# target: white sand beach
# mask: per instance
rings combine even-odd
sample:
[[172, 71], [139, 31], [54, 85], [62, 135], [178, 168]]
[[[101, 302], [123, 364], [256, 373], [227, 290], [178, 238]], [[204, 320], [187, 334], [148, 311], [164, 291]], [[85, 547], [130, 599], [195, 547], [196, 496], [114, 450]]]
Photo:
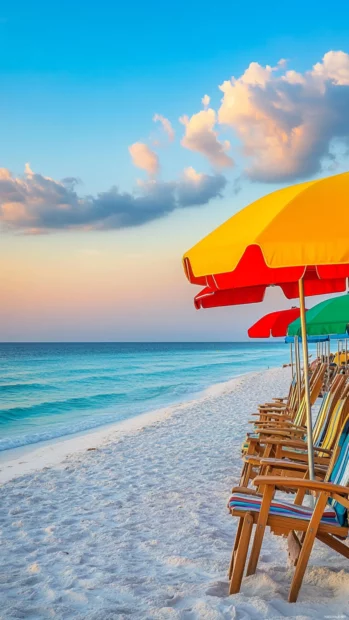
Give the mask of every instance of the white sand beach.
[[134, 420], [129, 427], [114, 427], [41, 448], [10, 463], [1, 463], [0, 529], [1, 533], [0, 616], [1, 620], [24, 619], [48, 619], [111, 620], [115, 618], [210, 620], [280, 618], [349, 618], [349, 564], [345, 559], [317, 542], [315, 546], [297, 604], [287, 604], [287, 597], [292, 571], [287, 565], [285, 540], [267, 534], [256, 576], [245, 579], [240, 594], [228, 597], [227, 570], [237, 522], [229, 514], [226, 507], [231, 487], [238, 482], [241, 467], [240, 446], [246, 432], [248, 419], [258, 403], [287, 393], [291, 370], [279, 368], [246, 375], [210, 389], [199, 400]]

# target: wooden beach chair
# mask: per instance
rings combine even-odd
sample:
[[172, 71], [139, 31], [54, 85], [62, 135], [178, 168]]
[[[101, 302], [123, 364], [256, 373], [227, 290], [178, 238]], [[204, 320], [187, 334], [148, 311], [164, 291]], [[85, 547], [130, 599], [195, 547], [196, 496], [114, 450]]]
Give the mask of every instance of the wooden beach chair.
[[[258, 413], [250, 414], [259, 419], [250, 421], [255, 425], [268, 423], [272, 424], [275, 422], [285, 423], [283, 422], [293, 422], [302, 403], [304, 402], [304, 384], [302, 381], [302, 385], [300, 402], [298, 402], [298, 394], [296, 389], [295, 398], [292, 402], [292, 406], [283, 408], [278, 407], [276, 408], [269, 405], [260, 405]], [[322, 378], [322, 383], [324, 382], [325, 374], [327, 368], [325, 364], [319, 364], [311, 375], [309, 385], [310, 389], [311, 401], [313, 400], [312, 395], [313, 390], [318, 384], [319, 379]], [[322, 384], [319, 391], [318, 394], [321, 392]]]
[[277, 397], [273, 398], [272, 402], [268, 402], [263, 404], [258, 405], [260, 412], [271, 410], [281, 411], [282, 410], [287, 411], [291, 411], [295, 409], [297, 405], [298, 393], [297, 379], [295, 374], [292, 380], [290, 385], [288, 397]]
[[[266, 456], [265, 451], [264, 443], [266, 439], [271, 437], [293, 439], [302, 438], [305, 432], [306, 408], [305, 397], [303, 397], [296, 415], [293, 420], [283, 420], [281, 424], [273, 424], [261, 426], [253, 433], [248, 433], [242, 447], [242, 454], [253, 454]], [[321, 389], [326, 365], [322, 365], [315, 377], [311, 386], [311, 404], [313, 405], [318, 397]]]
[[[348, 535], [347, 511], [349, 507], [349, 416], [344, 423], [324, 481], [311, 481], [300, 478], [287, 477], [282, 480], [285, 486], [292, 488], [296, 493], [294, 503], [275, 497], [275, 490], [280, 481], [279, 476], [258, 476], [255, 480], [255, 484], [264, 488], [264, 495], [257, 495], [247, 490], [243, 493], [233, 493], [228, 504], [231, 515], [240, 518], [229, 571], [230, 579], [230, 595], [240, 590], [253, 524], [257, 525], [246, 575], [255, 574], [266, 527], [276, 535], [287, 537], [291, 535], [297, 546], [299, 551], [294, 560], [296, 567], [289, 594], [288, 602], [296, 602], [315, 538], [327, 545], [345, 557], [349, 559], [349, 547], [342, 542]], [[302, 505], [305, 493], [311, 493], [317, 496], [315, 508], [309, 508]]]
[[[251, 414], [261, 419], [267, 419], [268, 415], [273, 416], [274, 414], [278, 414], [285, 415], [283, 414], [295, 415], [295, 414], [304, 395], [304, 375], [302, 372], [300, 390], [298, 390], [296, 375], [293, 378], [290, 387], [288, 396], [284, 398], [276, 397], [270, 402], [258, 405], [258, 413]], [[309, 370], [310, 387], [320, 369], [324, 364], [319, 361], [317, 361]]]
[[[331, 456], [344, 420], [349, 412], [349, 387], [344, 376], [337, 376], [329, 392], [325, 394], [313, 428], [314, 461], [318, 465], [328, 466], [329, 461]], [[279, 467], [281, 460], [296, 461], [304, 463], [305, 476], [308, 472], [307, 467], [308, 455], [306, 438], [292, 440], [272, 438], [268, 437], [265, 441], [264, 452], [262, 456], [253, 454], [251, 445], [251, 454], [244, 455], [244, 463], [240, 480], [240, 486], [245, 487], [258, 475], [262, 475], [273, 472]], [[296, 470], [295, 466], [290, 463], [290, 470]]]

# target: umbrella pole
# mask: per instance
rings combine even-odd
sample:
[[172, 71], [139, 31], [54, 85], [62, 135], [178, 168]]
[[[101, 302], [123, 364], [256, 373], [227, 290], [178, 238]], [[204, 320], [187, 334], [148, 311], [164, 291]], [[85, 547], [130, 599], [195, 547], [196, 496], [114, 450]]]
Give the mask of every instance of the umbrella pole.
[[303, 279], [299, 279], [299, 286], [300, 314], [303, 355], [304, 376], [305, 398], [307, 421], [307, 435], [308, 453], [309, 475], [310, 480], [315, 480], [314, 471], [314, 455], [313, 448], [312, 425], [311, 406], [309, 382], [309, 373], [308, 350], [305, 313], [304, 286]]
[[293, 381], [294, 371], [293, 352], [293, 350], [292, 341], [290, 344], [290, 353], [291, 369], [291, 373], [292, 379]]
[[299, 341], [298, 336], [294, 336], [295, 350], [295, 358], [296, 370], [297, 392], [297, 396], [298, 406], [300, 405], [301, 397], [301, 377], [300, 360], [299, 345]]

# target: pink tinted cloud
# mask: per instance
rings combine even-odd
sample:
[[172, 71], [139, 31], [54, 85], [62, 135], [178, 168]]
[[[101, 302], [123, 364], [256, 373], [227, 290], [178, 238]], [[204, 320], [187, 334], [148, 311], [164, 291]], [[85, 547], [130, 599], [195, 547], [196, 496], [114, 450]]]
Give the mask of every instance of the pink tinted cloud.
[[129, 146], [129, 151], [132, 158], [132, 161], [135, 166], [146, 171], [151, 177], [157, 174], [160, 168], [159, 161], [157, 154], [153, 151], [144, 143], [140, 142], [137, 142]]
[[[216, 112], [211, 108], [207, 108], [189, 117], [185, 115], [180, 118], [180, 122], [185, 126], [185, 134], [181, 141], [181, 145], [187, 149], [201, 154], [208, 159], [211, 164], [216, 168], [226, 168], [231, 167], [235, 164], [232, 159], [227, 153], [230, 148], [230, 141], [219, 142], [218, 134], [214, 129], [216, 122]], [[203, 99], [204, 105], [208, 105], [209, 99], [206, 95]]]

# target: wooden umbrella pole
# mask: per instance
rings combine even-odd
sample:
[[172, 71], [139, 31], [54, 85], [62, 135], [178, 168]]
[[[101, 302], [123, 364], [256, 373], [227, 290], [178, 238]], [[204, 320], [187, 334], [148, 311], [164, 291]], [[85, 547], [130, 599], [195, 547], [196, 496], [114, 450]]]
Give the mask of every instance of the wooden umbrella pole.
[[293, 350], [292, 341], [290, 344], [290, 354], [291, 368], [291, 372], [292, 380], [293, 382], [294, 373], [294, 369], [293, 354]]
[[313, 447], [312, 426], [311, 403], [310, 397], [309, 376], [308, 348], [306, 326], [305, 311], [304, 288], [303, 279], [299, 279], [299, 286], [300, 314], [303, 356], [304, 376], [305, 398], [306, 403], [307, 425], [307, 437], [308, 453], [309, 475], [310, 480], [315, 480], [314, 469], [314, 454]]
[[297, 391], [297, 396], [298, 406], [300, 405], [301, 397], [301, 377], [300, 360], [299, 345], [299, 341], [298, 336], [294, 336], [295, 350], [295, 357], [296, 369]]

